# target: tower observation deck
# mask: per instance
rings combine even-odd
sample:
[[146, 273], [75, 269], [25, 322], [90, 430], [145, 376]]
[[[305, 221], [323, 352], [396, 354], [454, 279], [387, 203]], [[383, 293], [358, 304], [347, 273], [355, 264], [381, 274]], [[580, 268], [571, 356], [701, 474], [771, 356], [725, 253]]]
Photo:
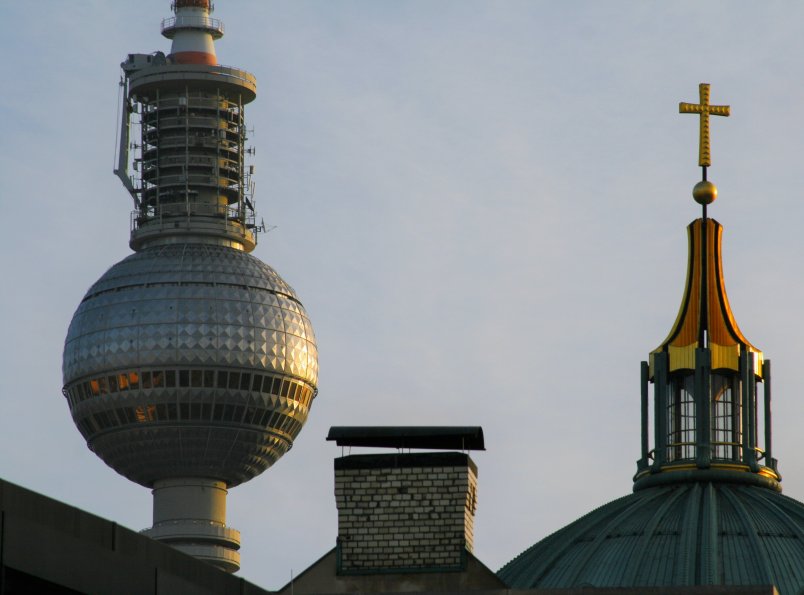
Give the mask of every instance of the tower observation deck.
[[154, 491], [153, 525], [145, 533], [230, 572], [239, 569], [240, 532], [225, 525], [226, 490], [258, 475], [289, 450], [305, 422], [317, 390], [317, 349], [312, 326], [296, 293], [272, 268], [249, 254], [257, 244], [251, 166], [247, 165], [245, 106], [256, 98], [256, 77], [240, 69], [218, 64], [213, 41], [223, 36], [223, 23], [211, 17], [209, 0], [176, 0], [172, 5], [175, 16], [162, 22], [162, 34], [173, 41], [170, 54], [130, 54], [123, 63], [123, 98], [117, 174], [134, 201], [129, 246], [136, 252], [110, 268], [88, 291], [76, 311], [66, 337], [63, 362], [64, 392], [74, 421], [91, 450], [122, 475]]

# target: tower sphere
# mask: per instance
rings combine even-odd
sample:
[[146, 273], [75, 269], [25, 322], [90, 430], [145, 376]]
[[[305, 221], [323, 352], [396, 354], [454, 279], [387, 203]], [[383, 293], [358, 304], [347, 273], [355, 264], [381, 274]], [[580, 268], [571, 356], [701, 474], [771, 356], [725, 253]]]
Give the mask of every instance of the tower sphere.
[[317, 384], [317, 351], [312, 326], [293, 289], [268, 265], [240, 250], [212, 244], [166, 244], [135, 253], [110, 268], [88, 291], [72, 320], [66, 340], [63, 365], [64, 387], [74, 421], [92, 450], [119, 473], [148, 488], [158, 480], [177, 477], [203, 477], [225, 482], [228, 488], [248, 480], [265, 470], [290, 448], [306, 419]]

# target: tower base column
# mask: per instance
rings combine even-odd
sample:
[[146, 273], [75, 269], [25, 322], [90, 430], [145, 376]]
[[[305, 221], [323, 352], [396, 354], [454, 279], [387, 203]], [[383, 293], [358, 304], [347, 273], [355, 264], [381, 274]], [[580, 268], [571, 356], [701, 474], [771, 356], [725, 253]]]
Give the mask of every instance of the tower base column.
[[153, 526], [142, 533], [188, 554], [212, 564], [227, 572], [236, 572], [240, 567], [240, 532], [225, 525], [227, 487], [224, 482], [201, 478], [174, 478], [155, 482], [152, 492], [154, 497], [153, 516]]

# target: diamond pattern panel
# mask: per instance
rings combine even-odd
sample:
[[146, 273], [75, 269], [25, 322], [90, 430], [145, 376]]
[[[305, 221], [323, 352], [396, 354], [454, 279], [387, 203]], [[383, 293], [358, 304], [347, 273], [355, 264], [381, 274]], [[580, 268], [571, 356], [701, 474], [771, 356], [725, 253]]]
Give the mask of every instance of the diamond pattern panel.
[[294, 311], [283, 309], [282, 312], [286, 333], [294, 335], [298, 337], [304, 337], [304, 330], [303, 317]]
[[106, 326], [107, 308], [97, 307], [93, 307], [89, 305], [83, 305], [79, 310], [78, 315], [80, 322], [80, 332], [77, 328], [73, 332], [79, 332], [83, 335], [85, 335], [104, 330]]
[[226, 324], [228, 325], [217, 325], [218, 345], [221, 361], [230, 366], [241, 367], [249, 367], [254, 365], [255, 355], [253, 348], [253, 332], [251, 328], [238, 325]]
[[279, 304], [279, 300], [276, 295], [268, 291], [262, 290], [257, 290], [252, 288], [249, 292], [249, 297], [254, 305], [269, 306], [275, 306]]
[[80, 346], [79, 340], [74, 339], [65, 343], [63, 358], [63, 375], [73, 377], [75, 369], [79, 364], [80, 353], [79, 344]]
[[138, 329], [135, 325], [126, 327], [114, 328], [109, 329], [106, 333], [104, 339], [106, 346], [106, 359], [107, 365], [111, 368], [129, 368], [137, 365], [137, 357], [139, 349], [138, 340]]
[[217, 302], [217, 307], [218, 321], [222, 323], [242, 325], [248, 325], [252, 324], [252, 309], [251, 302], [241, 298], [248, 298], [247, 292], [240, 291], [236, 298], [220, 299]]
[[147, 361], [150, 363], [158, 362], [162, 365], [166, 365], [175, 361], [176, 331], [176, 326], [168, 324], [144, 324], [139, 326], [140, 362]]
[[286, 371], [294, 376], [302, 377], [306, 371], [307, 363], [306, 341], [295, 336], [291, 335], [286, 335], [287, 339], [286, 346]]
[[138, 322], [137, 308], [128, 303], [111, 305], [105, 309], [106, 314], [106, 328], [125, 327], [134, 325]]
[[139, 312], [139, 324], [170, 323], [176, 322], [178, 306], [178, 301], [174, 299], [144, 299]]
[[276, 306], [257, 304], [253, 304], [253, 319], [256, 327], [284, 331], [284, 323], [281, 309]]
[[309, 320], [305, 314], [304, 318], [305, 336], [310, 342], [315, 343], [315, 336], [314, 331], [312, 325]]
[[215, 365], [218, 361], [218, 338], [216, 325], [203, 323], [188, 323], [177, 325], [177, 353], [178, 363], [193, 365]]
[[215, 308], [215, 303], [208, 299], [203, 299], [198, 297], [199, 292], [197, 287], [187, 293], [194, 294], [178, 301], [178, 311], [177, 320], [180, 324], [185, 323], [211, 323], [216, 319]]

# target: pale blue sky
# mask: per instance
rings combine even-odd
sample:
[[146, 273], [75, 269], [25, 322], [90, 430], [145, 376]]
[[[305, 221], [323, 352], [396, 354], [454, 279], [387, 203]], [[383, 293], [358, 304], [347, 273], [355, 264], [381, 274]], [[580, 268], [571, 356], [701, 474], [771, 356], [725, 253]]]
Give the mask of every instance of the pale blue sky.
[[[323, 440], [331, 424], [482, 424], [488, 451], [476, 454], [480, 483], [474, 552], [494, 570], [534, 542], [606, 501], [628, 493], [639, 452], [639, 363], [670, 331], [681, 297], [686, 259], [686, 224], [700, 214], [689, 193], [698, 178], [696, 117], [678, 115], [678, 101], [697, 101], [698, 82], [712, 83], [712, 103], [732, 105], [732, 117], [713, 119], [713, 179], [721, 194], [709, 212], [724, 225], [724, 264], [729, 297], [741, 329], [774, 363], [775, 448], [786, 494], [804, 500], [804, 407], [799, 373], [804, 341], [803, 201], [804, 6], [791, 2], [528, 1], [217, 0], [215, 16], [225, 21], [227, 34], [217, 45], [219, 60], [255, 73], [260, 94], [247, 113], [255, 142], [258, 214], [277, 229], [262, 237], [254, 254], [276, 268], [301, 296], [316, 329], [320, 352], [320, 394], [293, 450], [262, 476], [230, 492], [229, 523], [243, 532], [242, 576], [267, 588], [279, 587], [335, 545], [336, 529], [332, 461], [341, 451]], [[130, 200], [112, 172], [120, 63], [127, 53], [169, 49], [158, 23], [170, 14], [168, 0], [0, 2], [0, 89], [0, 256], [3, 344], [0, 353], [0, 476], [136, 529], [150, 525], [150, 493], [113, 473], [85, 447], [61, 396], [61, 350], [67, 325], [84, 292], [107, 268], [127, 255]]]

